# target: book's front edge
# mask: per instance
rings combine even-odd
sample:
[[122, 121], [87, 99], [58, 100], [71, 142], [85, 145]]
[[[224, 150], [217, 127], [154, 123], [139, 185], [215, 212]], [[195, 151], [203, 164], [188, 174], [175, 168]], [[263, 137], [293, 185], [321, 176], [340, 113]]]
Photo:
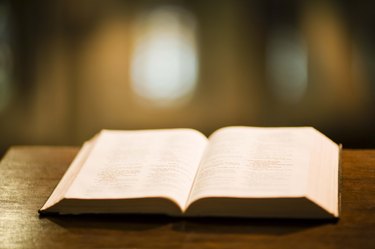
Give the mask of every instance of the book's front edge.
[[42, 214], [48, 212], [47, 210], [54, 206], [62, 200], [63, 200], [65, 193], [73, 181], [80, 170], [83, 164], [87, 158], [91, 150], [93, 145], [92, 140], [85, 142], [81, 149], [68, 168], [63, 177], [62, 177], [45, 203], [38, 211], [39, 214]]
[[40, 216], [44, 216], [56, 214], [60, 214], [59, 213], [58, 211], [50, 211], [50, 209], [54, 207], [57, 203], [53, 204], [52, 206], [44, 207], [47, 205], [44, 205], [40, 210], [39, 208], [38, 212]]
[[339, 144], [339, 148], [338, 169], [338, 216], [335, 218], [339, 218], [341, 216], [342, 208], [342, 193], [341, 195], [342, 187], [342, 155], [343, 145], [341, 144]]

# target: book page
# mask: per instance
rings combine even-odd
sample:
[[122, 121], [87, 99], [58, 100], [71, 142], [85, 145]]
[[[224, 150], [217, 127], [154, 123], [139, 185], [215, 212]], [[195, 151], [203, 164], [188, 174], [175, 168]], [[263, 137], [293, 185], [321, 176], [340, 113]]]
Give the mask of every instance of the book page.
[[310, 159], [311, 158], [312, 138], [307, 131], [312, 128], [307, 127], [295, 128], [266, 128], [244, 127], [228, 127], [216, 131], [209, 139], [209, 143], [204, 156], [202, 160], [190, 195], [190, 199], [188, 204], [198, 199], [206, 197], [237, 197], [242, 198], [257, 197], [261, 198], [268, 197], [290, 197], [303, 196], [306, 192]]
[[186, 129], [174, 129], [168, 130], [122, 131], [102, 131], [97, 140], [88, 158], [64, 198], [93, 199], [119, 199], [153, 197], [163, 197], [171, 199], [181, 207], [185, 206], [196, 172], [207, 143], [207, 138], [197, 131]]

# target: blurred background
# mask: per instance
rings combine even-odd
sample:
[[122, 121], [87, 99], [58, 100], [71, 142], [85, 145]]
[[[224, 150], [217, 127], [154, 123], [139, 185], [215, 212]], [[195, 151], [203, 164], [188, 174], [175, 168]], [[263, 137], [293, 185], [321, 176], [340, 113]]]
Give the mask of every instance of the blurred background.
[[187, 127], [197, 129], [208, 135], [218, 128], [233, 125], [258, 126], [313, 126], [347, 148], [375, 148], [375, 28], [374, 1], [234, 1], [192, 0], [188, 1], [72, 0], [35, 0], [31, 1], [0, 1], [0, 155], [10, 146], [16, 144], [79, 145], [102, 129], [146, 129]]

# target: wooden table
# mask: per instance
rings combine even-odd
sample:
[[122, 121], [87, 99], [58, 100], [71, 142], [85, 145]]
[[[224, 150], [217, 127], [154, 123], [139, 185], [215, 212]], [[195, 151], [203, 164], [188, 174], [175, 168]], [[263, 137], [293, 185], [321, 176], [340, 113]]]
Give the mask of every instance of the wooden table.
[[12, 147], [4, 157], [0, 165], [0, 248], [253, 248], [371, 248], [375, 248], [375, 150], [343, 150], [342, 216], [338, 222], [295, 220], [213, 219], [195, 220], [160, 217], [100, 215], [102, 216], [92, 216], [39, 217], [37, 211], [47, 199], [77, 152], [79, 148], [67, 147]]

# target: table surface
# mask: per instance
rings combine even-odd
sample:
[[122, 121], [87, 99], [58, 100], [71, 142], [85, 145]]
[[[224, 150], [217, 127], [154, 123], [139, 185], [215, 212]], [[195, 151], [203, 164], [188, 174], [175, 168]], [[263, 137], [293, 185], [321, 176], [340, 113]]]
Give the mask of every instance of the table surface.
[[254, 249], [259, 248], [375, 248], [375, 150], [344, 150], [342, 154], [342, 213], [339, 221], [257, 219], [194, 219], [172, 218], [160, 216], [101, 215], [40, 217], [37, 212], [47, 199], [78, 151], [76, 147], [51, 147], [35, 146], [21, 147], [10, 148], [0, 163], [0, 248], [250, 248]]

